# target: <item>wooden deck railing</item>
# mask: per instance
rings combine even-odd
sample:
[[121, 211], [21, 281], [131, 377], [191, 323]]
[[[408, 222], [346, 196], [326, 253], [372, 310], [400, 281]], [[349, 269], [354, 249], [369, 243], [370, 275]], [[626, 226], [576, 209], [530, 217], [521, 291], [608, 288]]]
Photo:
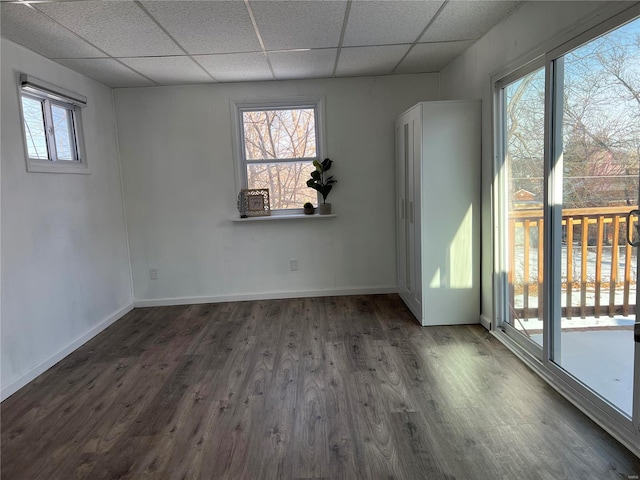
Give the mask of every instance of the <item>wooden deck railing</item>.
[[[563, 244], [562, 289], [564, 298], [561, 316], [566, 318], [608, 315], [631, 315], [635, 304], [635, 265], [631, 265], [635, 254], [626, 241], [627, 221], [625, 214], [636, 206], [622, 206], [563, 210]], [[542, 306], [542, 287], [544, 279], [543, 260], [543, 245], [544, 223], [542, 210], [523, 210], [510, 212], [509, 223], [509, 270], [508, 277], [513, 315], [520, 319], [539, 318]], [[637, 220], [632, 217], [632, 228]]]

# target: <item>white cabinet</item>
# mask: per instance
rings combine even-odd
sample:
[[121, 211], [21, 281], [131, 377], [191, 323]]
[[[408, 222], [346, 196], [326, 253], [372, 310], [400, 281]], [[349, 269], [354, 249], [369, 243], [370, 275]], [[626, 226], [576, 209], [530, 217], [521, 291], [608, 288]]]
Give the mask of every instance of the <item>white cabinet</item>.
[[399, 294], [422, 325], [437, 325], [478, 323], [480, 312], [480, 245], [481, 101], [440, 101], [420, 103], [406, 112], [396, 121], [397, 235], [397, 278]]

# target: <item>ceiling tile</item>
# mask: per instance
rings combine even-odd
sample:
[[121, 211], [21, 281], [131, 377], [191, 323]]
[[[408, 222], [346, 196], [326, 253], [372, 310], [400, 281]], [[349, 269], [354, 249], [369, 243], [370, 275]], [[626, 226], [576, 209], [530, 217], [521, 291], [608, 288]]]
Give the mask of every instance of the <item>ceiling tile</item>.
[[329, 77], [332, 75], [336, 57], [337, 49], [322, 49], [298, 52], [272, 52], [268, 54], [273, 67], [277, 79], [291, 79], [312, 78]]
[[258, 28], [267, 50], [278, 50], [283, 49], [336, 47], [338, 46], [346, 9], [346, 1], [252, 1], [251, 5]]
[[131, 87], [150, 86], [155, 85], [150, 80], [146, 79], [113, 59], [106, 58], [104, 59], [66, 59], [56, 60], [57, 62], [91, 78], [111, 87]]
[[502, 20], [516, 8], [522, 2], [508, 1], [450, 1], [422, 37], [419, 42], [430, 42], [477, 39]]
[[241, 1], [211, 1], [201, 2], [193, 1], [177, 2], [155, 1], [144, 1], [143, 5], [174, 38], [184, 48], [191, 54], [233, 53], [242, 52], [260, 51], [261, 48], [245, 4]]
[[263, 53], [239, 53], [237, 54], [201, 55], [195, 55], [194, 59], [200, 63], [215, 79], [221, 82], [274, 80]]
[[338, 76], [382, 75], [391, 73], [392, 70], [409, 48], [409, 45], [391, 45], [387, 46], [363, 47], [357, 47], [343, 48], [341, 51], [336, 74]]
[[87, 57], [105, 57], [106, 55], [66, 29], [39, 12], [24, 5], [3, 3], [0, 7], [0, 29], [2, 36], [29, 49], [50, 58]]
[[473, 41], [462, 41], [458, 42], [430, 43], [416, 44], [394, 73], [400, 74], [411, 73], [417, 73], [438, 72], [445, 66], [462, 53], [473, 44]]
[[366, 1], [359, 0], [352, 3], [344, 38], [342, 46], [355, 46], [414, 43], [437, 11], [443, 2], [439, 1]]
[[35, 4], [37, 8], [86, 39], [109, 54], [116, 57], [157, 56], [166, 55], [179, 55], [184, 53], [169, 36], [164, 33], [133, 1], [111, 1], [61, 2]]
[[184, 56], [174, 57], [156, 57], [124, 58], [120, 60], [127, 65], [158, 83], [164, 85], [172, 85], [198, 83], [209, 83], [213, 82], [212, 78], [194, 61], [190, 57]]

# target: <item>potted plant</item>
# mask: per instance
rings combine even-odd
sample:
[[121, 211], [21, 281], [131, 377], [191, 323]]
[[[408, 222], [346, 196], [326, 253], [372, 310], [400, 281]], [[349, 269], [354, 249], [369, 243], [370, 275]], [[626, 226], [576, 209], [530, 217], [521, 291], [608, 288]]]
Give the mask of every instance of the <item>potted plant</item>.
[[311, 215], [313, 215], [315, 211], [315, 209], [312, 203], [308, 202], [306, 203], [305, 203], [303, 207], [304, 209], [304, 214]]
[[330, 169], [333, 162], [327, 157], [323, 162], [313, 161], [313, 163], [315, 170], [311, 172], [311, 179], [307, 180], [307, 186], [316, 190], [322, 195], [323, 203], [319, 205], [319, 215], [331, 214], [331, 203], [326, 203], [326, 199], [337, 180], [335, 180], [333, 175], [327, 177], [326, 172]]

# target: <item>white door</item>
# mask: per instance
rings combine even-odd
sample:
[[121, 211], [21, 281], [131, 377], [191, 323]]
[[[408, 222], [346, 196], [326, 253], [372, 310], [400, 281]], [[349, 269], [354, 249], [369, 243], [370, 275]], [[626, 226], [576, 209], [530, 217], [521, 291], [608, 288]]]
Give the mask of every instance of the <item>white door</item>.
[[498, 308], [503, 330], [531, 354], [538, 357], [548, 377], [572, 392], [571, 396], [603, 424], [638, 444], [640, 417], [640, 351], [638, 250], [640, 234], [637, 215], [626, 214], [638, 208], [640, 185], [640, 46], [640, 18], [632, 19], [640, 9], [634, 6], [630, 11], [599, 26], [496, 82], [498, 130], [503, 137], [497, 142], [496, 173], [500, 187], [496, 197], [498, 226], [497, 241]]

